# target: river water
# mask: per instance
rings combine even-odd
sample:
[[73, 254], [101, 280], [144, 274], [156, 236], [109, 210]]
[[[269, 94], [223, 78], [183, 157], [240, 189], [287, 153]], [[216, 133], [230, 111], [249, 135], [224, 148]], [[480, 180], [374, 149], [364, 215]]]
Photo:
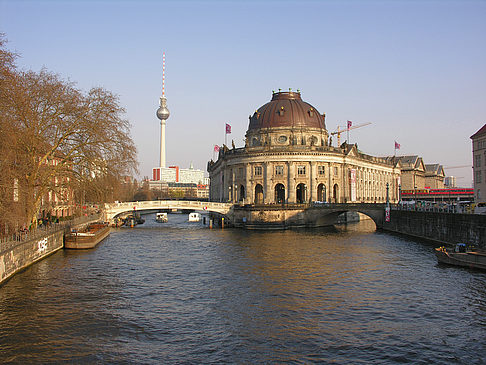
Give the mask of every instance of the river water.
[[349, 363], [485, 364], [486, 334], [486, 273], [438, 265], [431, 246], [425, 243], [374, 231], [374, 224], [369, 221], [334, 229], [259, 232], [234, 229], [209, 229], [198, 223], [187, 223], [187, 215], [172, 214], [166, 224], [155, 223], [153, 214], [146, 216], [147, 222], [134, 228], [118, 228], [93, 251], [61, 251], [19, 273], [0, 288], [0, 361], [16, 363], [125, 363], [129, 364], [288, 363]]

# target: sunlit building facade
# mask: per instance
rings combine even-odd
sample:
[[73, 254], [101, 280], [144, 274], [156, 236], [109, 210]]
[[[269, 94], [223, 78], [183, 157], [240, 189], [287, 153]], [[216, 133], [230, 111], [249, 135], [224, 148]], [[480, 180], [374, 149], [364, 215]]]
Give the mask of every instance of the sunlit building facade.
[[387, 186], [390, 202], [398, 202], [400, 178], [400, 164], [398, 159], [390, 159], [371, 156], [359, 151], [356, 144], [345, 143], [337, 147], [331, 146], [325, 123], [325, 114], [321, 114], [315, 107], [302, 100], [300, 92], [274, 92], [271, 101], [259, 108], [250, 116], [244, 147], [221, 148], [217, 160], [208, 162], [208, 169], [210, 180], [210, 200], [215, 201], [249, 204], [304, 204], [314, 202], [348, 203], [355, 202], [385, 202], [387, 197]]

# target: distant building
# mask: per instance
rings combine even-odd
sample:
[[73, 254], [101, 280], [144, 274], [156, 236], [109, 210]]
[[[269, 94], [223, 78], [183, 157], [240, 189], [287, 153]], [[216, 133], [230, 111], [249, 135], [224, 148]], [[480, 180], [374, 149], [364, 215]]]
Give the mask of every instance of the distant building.
[[204, 171], [196, 169], [191, 165], [188, 169], [180, 169], [179, 166], [171, 166], [167, 168], [163, 167], [159, 167], [153, 168], [152, 181], [156, 182], [187, 183], [201, 184], [204, 183]]
[[444, 186], [448, 188], [453, 188], [457, 186], [456, 176], [446, 176], [444, 180]]
[[486, 201], [486, 133], [486, 123], [483, 127], [478, 130], [475, 134], [470, 137], [472, 141], [473, 163], [473, 176], [474, 182], [475, 202], [482, 202]]
[[445, 175], [443, 166], [439, 164], [425, 164], [422, 158], [416, 155], [409, 156], [401, 156], [397, 157], [401, 164], [401, 190], [428, 189], [444, 189], [444, 181]]
[[163, 167], [159, 167], [153, 168], [153, 175], [151, 180], [149, 180], [149, 189], [153, 191], [157, 198], [192, 198], [207, 199], [209, 192], [208, 178], [204, 178], [204, 171], [196, 169], [195, 170], [192, 164], [188, 169], [180, 169], [179, 166], [171, 166], [167, 168]]
[[424, 189], [426, 185], [425, 180], [425, 173], [426, 169], [422, 158], [416, 155], [411, 156], [401, 156], [397, 157], [401, 164], [401, 189], [405, 190]]
[[444, 189], [444, 181], [445, 175], [443, 166], [439, 164], [425, 164], [425, 187], [432, 189]]

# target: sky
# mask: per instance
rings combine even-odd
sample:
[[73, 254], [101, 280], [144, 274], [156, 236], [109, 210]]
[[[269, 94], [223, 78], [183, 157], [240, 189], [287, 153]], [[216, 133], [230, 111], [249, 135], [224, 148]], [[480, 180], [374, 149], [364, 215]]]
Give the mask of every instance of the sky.
[[40, 70], [46, 69], [74, 82], [85, 92], [100, 85], [118, 95], [132, 126], [131, 134], [138, 150], [140, 177], [151, 176], [151, 170], [159, 164], [160, 122], [155, 116], [162, 90], [162, 53], [166, 52], [166, 95], [170, 116], [166, 123], [167, 164], [206, 170], [207, 163], [213, 156], [214, 145], [222, 145], [225, 140], [225, 123], [233, 126], [227, 142], [234, 141], [237, 147], [243, 146], [249, 115], [272, 98], [272, 90], [300, 89], [302, 98], [326, 116], [326, 127], [330, 133], [350, 120], [354, 125], [372, 123], [350, 131], [350, 143], [357, 143], [361, 151], [376, 156], [394, 155], [394, 140], [401, 145], [396, 155], [420, 155], [426, 164], [439, 163], [445, 167], [446, 176], [455, 175], [459, 186], [470, 187], [472, 182], [472, 150], [470, 137], [486, 123], [486, 1], [396, 1], [351, 1], [87, 1], [44, 1], [0, 0], [0, 30], [8, 40], [7, 48], [20, 54], [17, 64], [22, 69]]

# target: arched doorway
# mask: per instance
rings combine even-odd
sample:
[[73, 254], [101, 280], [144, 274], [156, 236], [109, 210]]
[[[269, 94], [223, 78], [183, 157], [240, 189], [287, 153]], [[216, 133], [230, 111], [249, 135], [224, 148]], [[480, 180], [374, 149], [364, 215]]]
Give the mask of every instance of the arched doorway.
[[338, 184], [335, 184], [333, 188], [333, 202], [335, 203], [339, 203], [339, 188]]
[[239, 199], [237, 199], [241, 202], [244, 201], [245, 197], [245, 188], [242, 184], [240, 187]]
[[318, 185], [317, 190], [317, 200], [320, 201], [325, 202], [327, 201], [326, 190], [326, 186], [322, 183]]
[[300, 204], [305, 203], [306, 201], [306, 188], [305, 184], [301, 183], [297, 185], [296, 192], [296, 202]]
[[261, 184], [257, 184], [255, 187], [255, 204], [263, 204], [264, 199], [263, 196], [263, 188]]
[[281, 204], [285, 202], [285, 188], [283, 184], [279, 183], [275, 185], [275, 201], [277, 204]]

